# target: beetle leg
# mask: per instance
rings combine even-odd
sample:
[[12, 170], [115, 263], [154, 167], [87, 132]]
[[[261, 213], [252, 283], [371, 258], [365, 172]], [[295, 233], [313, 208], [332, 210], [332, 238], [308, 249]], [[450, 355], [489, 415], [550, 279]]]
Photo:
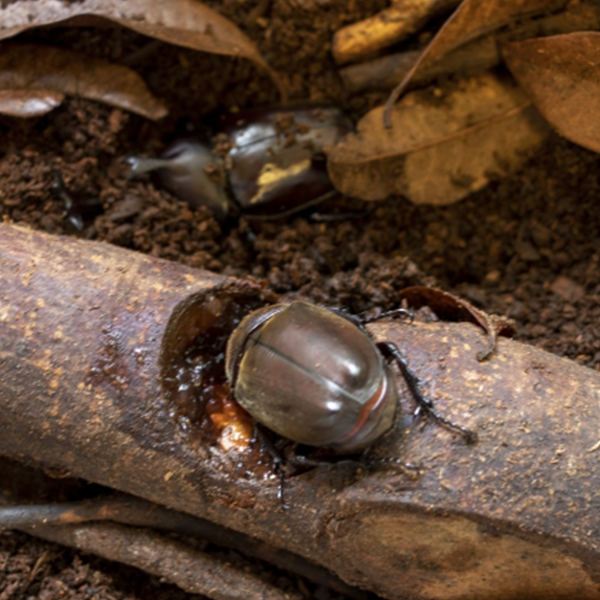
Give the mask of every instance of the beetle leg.
[[101, 202], [95, 198], [81, 199], [74, 199], [66, 187], [61, 171], [55, 169], [52, 173], [54, 181], [51, 185], [51, 189], [56, 196], [65, 203], [65, 215], [77, 230], [82, 230], [84, 227], [84, 217], [86, 212], [101, 212], [102, 208]]
[[277, 449], [271, 438], [265, 429], [256, 422], [254, 428], [255, 435], [264, 450], [271, 456], [275, 473], [279, 475], [279, 484], [277, 493], [277, 497], [283, 510], [287, 510], [291, 507], [286, 504], [284, 499], [285, 461], [284, 457]]
[[333, 190], [313, 199], [308, 201], [299, 206], [275, 214], [267, 215], [254, 215], [250, 213], [245, 213], [244, 217], [249, 220], [262, 221], [272, 221], [287, 218], [310, 207], [321, 203], [339, 193], [337, 190]]
[[405, 358], [396, 345], [390, 342], [383, 342], [376, 344], [386, 358], [394, 360], [398, 366], [406, 382], [411, 393], [419, 408], [431, 416], [438, 424], [454, 431], [463, 436], [466, 442], [470, 444], [477, 441], [477, 434], [467, 428], [456, 424], [437, 413], [431, 400], [423, 396], [419, 389], [419, 382], [416, 376], [410, 369]]
[[355, 315], [351, 314], [347, 312], [342, 309], [334, 307], [322, 307], [327, 310], [343, 318], [353, 324], [364, 332], [368, 334], [365, 329], [363, 325], [363, 320], [359, 317]]
[[366, 317], [350, 314], [341, 309], [331, 307], [327, 307], [328, 310], [350, 322], [356, 326], [368, 336], [371, 337], [371, 335], [365, 327], [365, 325], [385, 318], [393, 318], [400, 315], [408, 317], [411, 323], [414, 319], [414, 312], [404, 308], [399, 308], [384, 312], [376, 316]]
[[332, 214], [320, 213], [316, 212], [310, 215], [311, 220], [318, 223], [327, 223], [345, 220], [349, 220], [367, 217], [369, 213], [366, 211], [362, 212], [351, 212]]

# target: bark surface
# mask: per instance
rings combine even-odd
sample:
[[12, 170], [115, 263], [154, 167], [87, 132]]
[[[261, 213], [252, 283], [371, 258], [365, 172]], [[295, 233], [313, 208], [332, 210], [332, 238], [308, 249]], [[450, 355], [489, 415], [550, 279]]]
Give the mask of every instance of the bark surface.
[[[191, 443], [175, 413], [164, 377], [164, 358], [176, 352], [186, 338], [201, 333], [208, 317], [229, 309], [220, 292], [231, 285], [225, 278], [102, 244], [55, 237], [6, 225], [0, 225], [0, 455], [40, 464], [214, 521], [309, 558], [337, 573], [342, 579], [388, 598], [463, 598], [486, 597], [600, 598], [600, 512], [596, 493], [599, 488], [600, 373], [511, 340], [500, 340], [496, 352], [482, 364], [475, 357], [486, 341], [478, 329], [469, 324], [381, 322], [368, 327], [376, 339], [396, 342], [440, 414], [479, 433], [475, 446], [426, 419], [413, 418], [414, 405], [400, 377], [401, 399], [397, 427], [372, 449], [374, 454], [419, 465], [419, 478], [382, 466], [356, 478], [342, 465], [318, 468], [286, 481], [287, 511], [279, 506], [276, 477], [241, 475], [235, 469], [236, 457], [220, 448]], [[248, 285], [232, 296], [244, 304], [244, 293], [256, 303], [262, 292]]]

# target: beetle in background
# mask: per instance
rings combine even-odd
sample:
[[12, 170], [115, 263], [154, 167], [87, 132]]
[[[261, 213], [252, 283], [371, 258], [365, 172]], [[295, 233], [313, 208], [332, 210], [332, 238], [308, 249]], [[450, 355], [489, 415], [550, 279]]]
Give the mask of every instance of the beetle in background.
[[256, 310], [245, 317], [229, 338], [225, 361], [226, 373], [237, 401], [258, 422], [280, 435], [300, 444], [329, 448], [340, 454], [351, 454], [363, 451], [393, 427], [399, 399], [395, 379], [387, 360], [393, 360], [398, 366], [420, 410], [431, 416], [440, 424], [459, 433], [470, 443], [475, 441], [476, 434], [450, 421], [436, 413], [431, 402], [420, 394], [417, 377], [412, 373], [399, 349], [391, 342], [375, 343], [364, 327], [365, 323], [408, 311], [399, 309], [372, 319], [361, 319], [306, 302], [296, 301], [288, 304], [276, 304]]
[[192, 208], [208, 206], [218, 219], [223, 219], [234, 210], [254, 218], [280, 218], [317, 204], [336, 193], [327, 173], [325, 152], [353, 129], [350, 121], [339, 109], [329, 106], [305, 106], [256, 110], [229, 116], [222, 123], [220, 136], [228, 140], [229, 151], [220, 156], [197, 138], [187, 138], [176, 141], [167, 148], [161, 158], [130, 158], [131, 172], [134, 176], [156, 170], [161, 184], [175, 196], [188, 202]]

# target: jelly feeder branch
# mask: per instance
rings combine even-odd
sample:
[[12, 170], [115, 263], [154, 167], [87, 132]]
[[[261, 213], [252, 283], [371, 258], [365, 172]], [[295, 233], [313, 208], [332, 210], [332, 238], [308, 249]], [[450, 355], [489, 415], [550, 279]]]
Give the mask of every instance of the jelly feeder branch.
[[[207, 437], [201, 407], [184, 391], [179, 378], [188, 363], [200, 370], [210, 363], [215, 382], [220, 368], [216, 361], [229, 334], [245, 313], [274, 300], [256, 284], [244, 283], [103, 244], [56, 237], [0, 224], [0, 456], [60, 471], [209, 521], [311, 560], [349, 583], [388, 598], [446, 598], [512, 596], [600, 598], [600, 515], [594, 502], [600, 483], [598, 460], [600, 373], [512, 340], [500, 339], [494, 352], [484, 361], [476, 360], [487, 341], [473, 324], [382, 321], [367, 325], [376, 342], [394, 342], [439, 414], [478, 433], [478, 442], [472, 445], [414, 412], [414, 402], [398, 375], [401, 397], [396, 427], [370, 450], [376, 466], [351, 475], [344, 465], [322, 466], [286, 480], [287, 511], [277, 501], [278, 483], [266, 464], [247, 462], [241, 472], [236, 448], [225, 449], [220, 437]], [[385, 467], [391, 457], [419, 466], [419, 477]]]

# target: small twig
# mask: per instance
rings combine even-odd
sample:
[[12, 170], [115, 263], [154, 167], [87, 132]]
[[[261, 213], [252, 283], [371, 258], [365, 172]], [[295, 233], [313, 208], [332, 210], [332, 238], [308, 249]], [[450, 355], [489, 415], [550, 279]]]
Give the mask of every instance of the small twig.
[[260, 598], [272, 600], [300, 600], [300, 594], [282, 590], [241, 569], [236, 568], [179, 542], [167, 539], [157, 533], [110, 523], [87, 523], [60, 527], [41, 526], [34, 528], [19, 528], [24, 531], [51, 541], [69, 546], [135, 567], [163, 578], [188, 592], [202, 594], [216, 600], [246, 600], [250, 598]]
[[[475, 40], [464, 46], [458, 48], [431, 65], [426, 66], [415, 75], [408, 86], [409, 89], [427, 84], [438, 78], [451, 74], [470, 75], [488, 70], [499, 63], [501, 59], [495, 35], [491, 35], [484, 38]], [[420, 51], [412, 50], [384, 56], [368, 61], [352, 65], [339, 70], [339, 74], [347, 90], [354, 93], [376, 89], [385, 90], [392, 89], [403, 79], [419, 57]]]
[[167, 531], [177, 532], [197, 537], [219, 546], [234, 549], [246, 555], [271, 563], [278, 567], [302, 576], [313, 582], [357, 600], [365, 600], [369, 595], [349, 586], [325, 569], [309, 562], [295, 554], [260, 543], [248, 536], [225, 528], [200, 518], [164, 508], [158, 505], [133, 497], [115, 495], [77, 502], [18, 506], [0, 508], [0, 528], [23, 528], [36, 535], [39, 528], [50, 526], [78, 524], [89, 521], [108, 521], [140, 527], [150, 527]]
[[27, 591], [37, 575], [41, 569], [50, 559], [51, 555], [50, 551], [46, 550], [38, 557], [21, 591], [22, 595]]

